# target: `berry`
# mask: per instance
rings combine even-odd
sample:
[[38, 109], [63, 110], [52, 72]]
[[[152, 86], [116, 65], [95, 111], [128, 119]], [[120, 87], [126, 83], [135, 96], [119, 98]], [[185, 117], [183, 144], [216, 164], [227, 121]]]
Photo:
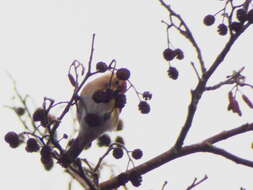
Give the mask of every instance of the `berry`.
[[39, 145], [36, 140], [37, 139], [31, 138], [30, 137], [27, 141], [26, 147], [25, 148], [27, 152], [36, 152], [40, 149]]
[[249, 10], [249, 12], [247, 14], [247, 20], [251, 23], [253, 23], [253, 9]]
[[214, 24], [215, 21], [215, 17], [212, 15], [207, 15], [205, 16], [203, 21], [205, 25], [210, 26], [213, 24]]
[[140, 101], [138, 105], [138, 107], [141, 112], [141, 113], [146, 114], [150, 112], [150, 105], [145, 101]]
[[85, 116], [85, 120], [86, 122], [89, 126], [90, 127], [96, 127], [100, 125], [102, 121], [101, 117], [98, 117], [100, 116], [94, 113], [89, 113]]
[[18, 116], [22, 116], [25, 112], [25, 109], [22, 107], [19, 107], [15, 108], [15, 111]]
[[101, 61], [97, 63], [96, 66], [96, 70], [100, 72], [104, 72], [107, 71], [108, 67], [106, 63]]
[[118, 182], [120, 185], [124, 185], [129, 181], [129, 177], [127, 173], [122, 173], [120, 174], [119, 174], [117, 178]]
[[109, 146], [111, 143], [111, 139], [109, 135], [105, 134], [101, 136], [97, 139], [97, 145], [100, 147], [105, 146]]
[[124, 153], [122, 148], [118, 147], [117, 147], [115, 148], [114, 148], [112, 153], [114, 158], [118, 159], [122, 158]]
[[137, 160], [138, 159], [140, 159], [143, 155], [143, 153], [141, 149], [136, 149], [132, 151], [132, 157]]
[[51, 151], [52, 151], [50, 147], [51, 146], [46, 145], [44, 146], [43, 146], [40, 152], [41, 157], [45, 158], [46, 159], [50, 159], [51, 155]]
[[126, 68], [121, 68], [116, 71], [116, 75], [119, 80], [128, 80], [130, 76], [130, 71]]
[[129, 176], [129, 180], [130, 180], [133, 186], [137, 187], [141, 185], [142, 180], [142, 176], [139, 174], [137, 173], [139, 172], [134, 171], [132, 172], [131, 172]]
[[52, 170], [52, 168], [54, 164], [52, 157], [49, 158], [41, 157], [41, 162], [43, 165], [45, 169], [45, 170], [49, 171], [51, 168]]
[[168, 70], [168, 73], [169, 77], [175, 80], [177, 79], [179, 74], [176, 68], [171, 66], [170, 66]]
[[152, 99], [152, 95], [149, 91], [145, 91], [145, 93], [144, 91], [142, 95], [145, 100], [151, 100]]
[[175, 54], [176, 54], [176, 58], [180, 60], [182, 60], [184, 58], [184, 54], [182, 50], [178, 48], [174, 50]]
[[47, 120], [47, 114], [46, 110], [42, 109], [43, 108], [38, 108], [38, 110], [37, 108], [33, 114], [33, 120], [36, 121], [43, 121]]
[[247, 14], [246, 10], [242, 8], [243, 9], [238, 9], [236, 13], [237, 19], [241, 22], [243, 22], [247, 20]]
[[125, 144], [123, 137], [119, 136], [117, 136], [115, 140], [115, 142], [123, 145]]
[[15, 148], [19, 146], [20, 142], [18, 134], [15, 132], [12, 131], [8, 132], [5, 136], [5, 140], [9, 145], [11, 148]]
[[97, 103], [108, 103], [112, 98], [111, 94], [109, 94], [109, 91], [106, 91], [98, 90], [93, 94], [92, 99]]
[[238, 22], [232, 22], [230, 26], [230, 29], [235, 32], [237, 33], [238, 32], [242, 29], [242, 24]]
[[226, 35], [228, 30], [226, 25], [225, 24], [221, 24], [219, 25], [218, 26], [218, 30], [217, 30], [220, 35]]
[[115, 107], [118, 108], [122, 109], [125, 105], [126, 103], [126, 98], [125, 94], [118, 94], [115, 99]]
[[163, 56], [165, 60], [170, 61], [174, 59], [176, 55], [176, 54], [172, 49], [168, 48], [163, 51]]

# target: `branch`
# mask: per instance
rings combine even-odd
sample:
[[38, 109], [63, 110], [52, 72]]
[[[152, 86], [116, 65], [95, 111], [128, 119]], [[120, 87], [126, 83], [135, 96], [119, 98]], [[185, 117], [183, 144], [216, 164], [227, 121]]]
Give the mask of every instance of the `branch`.
[[[199, 152], [207, 152], [217, 154], [222, 156], [237, 163], [250, 167], [253, 167], [253, 162], [236, 156], [223, 150], [213, 146], [211, 145], [213, 144], [239, 134], [245, 133], [249, 131], [253, 131], [253, 123], [249, 123], [251, 124], [245, 124], [237, 128], [220, 133], [202, 141], [201, 143], [194, 144], [187, 146], [185, 146], [180, 149], [171, 148], [171, 149], [157, 156], [142, 164], [131, 169], [126, 172], [129, 175], [134, 172], [136, 172], [141, 175], [142, 175], [155, 169], [161, 166], [162, 165], [180, 157]], [[115, 177], [102, 183], [98, 186], [100, 186], [101, 190], [105, 190], [119, 187], [121, 185], [118, 183], [118, 179], [117, 176]]]
[[206, 81], [207, 80], [208, 80], [214, 72], [223, 61], [230, 50], [234, 43], [240, 36], [250, 25], [250, 23], [247, 23], [247, 24], [243, 26], [241, 30], [235, 34], [231, 36], [230, 37], [228, 41], [221, 52], [217, 57], [214, 62], [211, 66], [207, 71], [204, 77]]
[[193, 118], [194, 118], [198, 103], [203, 93], [205, 92], [206, 88], [206, 84], [207, 82], [214, 72], [223, 61], [234, 43], [239, 37], [248, 27], [251, 24], [246, 24], [241, 31], [230, 37], [230, 38], [221, 52], [217, 57], [214, 62], [211, 66], [203, 76], [201, 81], [199, 81], [196, 88], [192, 92], [192, 96], [190, 104], [188, 108], [188, 114], [184, 125], [182, 128], [175, 144], [175, 146], [178, 150], [183, 144], [187, 134], [189, 131], [192, 125]]
[[189, 187], [188, 186], [186, 190], [191, 190], [192, 189], [203, 182], [208, 179], [208, 177], [206, 174], [201, 180], [197, 181], [197, 178], [194, 178], [193, 182]]
[[[171, 15], [171, 16], [175, 16], [180, 22], [180, 26], [176, 26], [173, 22], [172, 24], [185, 38], [189, 40], [193, 47], [195, 48], [200, 65], [202, 73], [203, 75], [206, 71], [206, 69], [204, 63], [203, 57], [201, 51], [201, 50], [198, 45], [192, 34], [191, 30], [189, 28], [180, 15], [175, 12], [171, 7], [171, 6], [166, 4], [163, 0], [159, 0], [159, 1], [162, 5], [162, 6], [166, 8]], [[180, 27], [182, 26], [183, 26], [185, 30], [182, 30]]]
[[213, 144], [214, 144], [223, 140], [225, 140], [236, 135], [244, 133], [249, 131], [253, 131], [253, 123], [248, 124], [247, 122], [246, 124], [244, 124], [236, 128], [230, 130], [224, 131], [209, 138], [203, 141], [204, 143]]
[[229, 160], [230, 160], [238, 164], [239, 164], [253, 168], [253, 161], [247, 160], [240, 157], [231, 153], [230, 153], [223, 149], [213, 146], [209, 146], [206, 150], [206, 152], [207, 152], [219, 155], [228, 159]]

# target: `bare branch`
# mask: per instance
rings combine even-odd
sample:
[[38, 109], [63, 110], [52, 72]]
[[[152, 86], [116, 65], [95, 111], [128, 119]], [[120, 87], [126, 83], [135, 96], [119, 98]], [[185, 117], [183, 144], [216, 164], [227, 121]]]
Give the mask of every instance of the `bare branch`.
[[199, 81], [201, 80], [201, 78], [196, 68], [194, 63], [192, 61], [191, 64], [194, 70]]
[[[203, 75], [206, 71], [206, 70], [203, 58], [201, 51], [201, 50], [192, 34], [191, 30], [189, 28], [181, 16], [174, 11], [171, 7], [171, 6], [166, 4], [163, 0], [159, 0], [159, 1], [162, 5], [164, 7], [168, 10], [171, 16], [169, 17], [171, 18], [173, 16], [177, 18], [180, 22], [180, 26], [176, 26], [176, 25], [172, 23], [173, 26], [187, 39], [188, 39], [193, 46], [195, 48], [200, 65], [202, 73]], [[183, 26], [185, 30], [182, 30], [181, 27]], [[172, 22], [172, 19], [171, 20]]]
[[186, 190], [191, 190], [192, 189], [203, 182], [208, 179], [208, 177], [206, 174], [201, 180], [197, 181], [197, 178], [194, 178], [193, 182], [189, 187], [188, 186]]
[[227, 159], [232, 161], [238, 164], [239, 164], [253, 168], [253, 161], [245, 159], [242, 158], [234, 154], [230, 153], [223, 149], [213, 146], [209, 146], [206, 150], [206, 152], [213, 153], [221, 156], [227, 158]]
[[[185, 156], [191, 154], [199, 152], [207, 152], [221, 155], [222, 156], [237, 163], [250, 167], [253, 167], [253, 161], [251, 161], [238, 157], [227, 152], [226, 151], [213, 146], [212, 144], [226, 139], [236, 135], [248, 132], [253, 130], [253, 123], [249, 123], [251, 124], [246, 124], [234, 129], [223, 132], [213, 136], [213, 137], [207, 139], [202, 141], [201, 143], [194, 144], [187, 146], [185, 146], [180, 149], [171, 148], [171, 149], [138, 166], [135, 167], [127, 171], [127, 174], [131, 175], [131, 172], [137, 172], [141, 175], [151, 171], [152, 170], [177, 158]], [[115, 177], [102, 183], [100, 185], [101, 190], [109, 189], [118, 187], [119, 186], [118, 182], [117, 177]]]

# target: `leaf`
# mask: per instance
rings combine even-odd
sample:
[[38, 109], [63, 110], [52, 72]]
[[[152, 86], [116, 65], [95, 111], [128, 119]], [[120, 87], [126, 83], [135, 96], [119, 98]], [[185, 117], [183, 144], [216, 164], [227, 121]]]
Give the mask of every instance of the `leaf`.
[[76, 87], [76, 82], [73, 76], [69, 73], [68, 76], [70, 82], [73, 87]]
[[253, 109], [253, 104], [247, 96], [243, 94], [242, 97], [243, 101], [251, 108]]

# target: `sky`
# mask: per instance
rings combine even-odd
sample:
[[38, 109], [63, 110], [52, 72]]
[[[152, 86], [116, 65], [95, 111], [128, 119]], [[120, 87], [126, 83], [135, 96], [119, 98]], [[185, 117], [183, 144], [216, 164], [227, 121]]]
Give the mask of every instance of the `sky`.
[[[0, 1], [0, 21], [1, 25], [0, 38], [0, 83], [1, 93], [0, 98], [2, 127], [0, 131], [2, 159], [0, 176], [2, 180], [2, 186], [11, 190], [17, 189], [40, 190], [66, 189], [70, 179], [60, 166], [56, 166], [52, 171], [48, 172], [44, 170], [40, 163], [38, 154], [32, 154], [26, 153], [23, 145], [17, 149], [10, 149], [3, 139], [6, 132], [13, 130], [21, 133], [20, 123], [12, 112], [3, 106], [15, 104], [12, 98], [14, 94], [13, 85], [7, 73], [11, 74], [16, 81], [20, 93], [30, 95], [33, 99], [31, 105], [34, 109], [41, 105], [44, 97], [49, 97], [59, 101], [66, 101], [71, 95], [73, 89], [69, 83], [67, 76], [68, 69], [73, 60], [79, 60], [82, 64], [87, 64], [91, 45], [92, 34], [96, 33], [93, 63], [100, 61], [110, 62], [112, 59], [116, 59], [118, 67], [127, 67], [131, 72], [131, 80], [139, 91], [151, 91], [153, 95], [151, 102], [151, 113], [146, 115], [140, 114], [137, 109], [138, 99], [133, 91], [128, 92], [128, 103], [121, 116], [124, 121], [125, 131], [118, 133], [112, 133], [112, 136], [121, 135], [125, 138], [126, 144], [129, 149], [141, 148], [144, 153], [144, 158], [135, 162], [136, 166], [169, 149], [174, 143], [185, 120], [188, 105], [190, 98], [190, 90], [195, 87], [197, 79], [190, 62], [197, 62], [196, 55], [191, 46], [187, 41], [174, 32], [170, 35], [173, 46], [183, 49], [185, 56], [184, 60], [172, 63], [179, 71], [179, 79], [175, 81], [170, 79], [167, 75], [168, 64], [162, 57], [162, 51], [167, 47], [166, 28], [161, 20], [168, 21], [168, 13], [160, 4], [158, 0], [109, 0], [105, 1], [73, 0], [20, 0]], [[172, 161], [143, 176], [143, 185], [138, 189], [145, 190], [161, 189], [164, 182], [168, 182], [166, 189], [180, 190], [185, 189], [190, 185], [195, 177], [199, 179], [207, 175], [209, 179], [195, 188], [196, 190], [217, 189], [239, 190], [241, 186], [247, 189], [253, 189], [252, 176], [252, 169], [234, 163], [221, 157], [205, 153], [199, 153]], [[233, 86], [227, 86], [215, 91], [207, 92], [202, 98], [191, 129], [185, 143], [190, 144], [198, 142], [222, 131], [237, 127], [246, 122], [252, 122], [252, 111], [242, 103], [242, 117], [226, 111], [227, 105], [227, 93]], [[205, 62], [209, 66], [223, 47], [228, 37], [222, 37], [217, 34], [215, 26], [207, 27], [202, 24], [203, 17], [208, 14], [213, 14], [223, 8], [223, 1], [203, 1], [199, 0], [189, 1], [178, 0], [170, 1], [171, 5], [187, 22], [202, 50]], [[224, 62], [210, 80], [209, 85], [215, 84], [223, 80], [235, 70], [246, 67], [243, 73], [248, 76], [247, 81], [252, 83], [251, 44], [253, 31], [251, 27], [241, 37], [231, 50]], [[251, 147], [252, 139], [252, 134], [248, 133], [230, 139], [216, 145], [250, 160], [253, 155]], [[128, 159], [114, 160], [111, 155], [106, 161], [114, 166], [116, 174], [125, 169]], [[95, 147], [87, 152], [85, 156], [94, 162], [107, 150]], [[63, 121], [62, 131], [71, 131], [73, 125], [70, 121], [73, 115], [69, 114]], [[246, 88], [240, 90], [253, 99], [253, 91]], [[81, 189], [79, 185], [74, 182], [73, 189]], [[217, 23], [222, 21], [218, 16]]]

